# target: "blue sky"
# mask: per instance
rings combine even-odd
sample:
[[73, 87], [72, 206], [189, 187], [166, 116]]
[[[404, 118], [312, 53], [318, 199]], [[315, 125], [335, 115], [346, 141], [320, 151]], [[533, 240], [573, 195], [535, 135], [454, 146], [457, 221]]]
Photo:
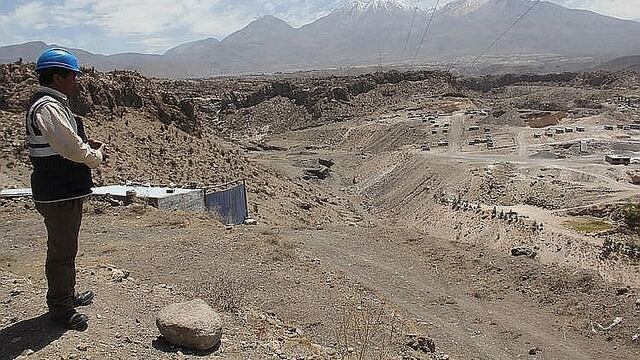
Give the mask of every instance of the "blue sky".
[[[109, 54], [129, 51], [159, 53], [178, 44], [210, 37], [221, 38], [243, 27], [261, 15], [276, 15], [296, 27], [310, 22], [334, 9], [347, 0], [250, 0], [241, 2], [232, 0], [60, 0], [0, 0], [0, 46], [38, 40], [75, 48], [81, 48], [94, 52]], [[587, 9], [618, 17], [630, 19], [640, 19], [640, 0], [553, 0], [558, 3], [571, 7]], [[436, 0], [407, 0], [411, 4], [419, 3], [422, 8], [432, 7]], [[441, 5], [451, 1], [443, 0]]]

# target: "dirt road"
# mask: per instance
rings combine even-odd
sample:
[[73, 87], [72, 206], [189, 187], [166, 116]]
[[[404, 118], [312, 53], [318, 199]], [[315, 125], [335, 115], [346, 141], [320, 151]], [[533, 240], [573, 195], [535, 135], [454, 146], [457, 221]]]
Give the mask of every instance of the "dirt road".
[[537, 359], [629, 359], [640, 357], [640, 350], [629, 347], [612, 348], [601, 336], [591, 339], [584, 337], [585, 329], [575, 328], [576, 317], [559, 315], [564, 309], [554, 304], [541, 304], [530, 294], [542, 289], [535, 288], [541, 284], [531, 284], [522, 279], [526, 274], [537, 273], [544, 277], [540, 281], [558, 281], [565, 275], [562, 271], [547, 269], [533, 261], [525, 259], [515, 259], [491, 253], [486, 249], [460, 244], [418, 233], [399, 227], [381, 225], [381, 229], [356, 229], [349, 231], [339, 230], [298, 234], [303, 240], [308, 251], [372, 289], [408, 316], [416, 320], [416, 326], [422, 327], [442, 345], [455, 359], [508, 359], [529, 358], [529, 350], [537, 353]]

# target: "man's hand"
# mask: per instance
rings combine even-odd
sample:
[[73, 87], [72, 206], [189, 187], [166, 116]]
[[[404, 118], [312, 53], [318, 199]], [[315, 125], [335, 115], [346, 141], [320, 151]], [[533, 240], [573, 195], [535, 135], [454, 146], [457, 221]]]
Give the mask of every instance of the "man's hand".
[[88, 140], [88, 143], [91, 148], [95, 150], [99, 150], [101, 147], [105, 145], [105, 144], [99, 141], [93, 140], [89, 139], [91, 140]]
[[90, 147], [95, 150], [97, 150], [101, 152], [102, 156], [104, 162], [106, 162], [109, 157], [107, 145], [99, 141], [93, 140], [89, 140], [88, 142]]
[[103, 161], [105, 162], [108, 160], [109, 156], [108, 147], [104, 144], [102, 144], [98, 150], [102, 153]]

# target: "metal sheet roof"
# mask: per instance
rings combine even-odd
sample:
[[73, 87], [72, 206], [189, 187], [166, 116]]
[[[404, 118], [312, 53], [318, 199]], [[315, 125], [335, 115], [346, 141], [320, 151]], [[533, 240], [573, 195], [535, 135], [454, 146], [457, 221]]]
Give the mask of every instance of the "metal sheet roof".
[[[96, 187], [92, 189], [94, 195], [109, 195], [125, 197], [127, 192], [131, 190], [135, 191], [137, 197], [146, 198], [152, 198], [159, 199], [169, 197], [178, 194], [183, 194], [200, 191], [202, 189], [186, 189], [178, 188], [156, 187], [130, 186], [113, 185], [113, 186]], [[8, 189], [0, 191], [0, 197], [5, 198], [32, 197], [32, 192], [30, 188], [24, 188], [22, 189]]]

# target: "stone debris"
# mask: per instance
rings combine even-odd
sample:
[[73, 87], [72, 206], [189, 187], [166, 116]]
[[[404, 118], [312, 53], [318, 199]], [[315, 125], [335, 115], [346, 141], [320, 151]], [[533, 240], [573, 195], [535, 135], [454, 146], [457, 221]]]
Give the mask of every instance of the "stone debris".
[[34, 354], [35, 352], [34, 350], [30, 349], [26, 349], [21, 353], [21, 357], [22, 356], [28, 357]]
[[318, 159], [318, 163], [321, 165], [326, 167], [329, 168], [333, 167], [335, 164], [335, 163], [333, 160], [325, 159], [320, 158], [322, 159]]
[[331, 172], [329, 168], [325, 167], [323, 167], [319, 168], [305, 169], [303, 178], [306, 180], [309, 180], [313, 178], [323, 180], [329, 177]]
[[250, 219], [246, 219], [244, 222], [245, 225], [257, 225], [257, 220], [249, 218]]
[[436, 353], [436, 345], [433, 339], [424, 336], [420, 336], [415, 334], [409, 334], [405, 336], [405, 344], [411, 348], [416, 351], [420, 351], [424, 353]]
[[624, 287], [626, 288], [620, 288], [616, 290], [616, 295], [620, 296], [628, 294], [630, 290], [628, 287]]
[[176, 346], [205, 351], [214, 348], [221, 340], [223, 328], [222, 320], [216, 311], [211, 308], [204, 300], [196, 299], [192, 301], [170, 305], [161, 310], [156, 319], [156, 324], [160, 332], [167, 342]]
[[112, 269], [111, 272], [111, 280], [114, 282], [121, 282], [129, 277], [130, 273], [127, 271], [123, 269]]
[[511, 251], [512, 256], [518, 257], [521, 256], [525, 256], [530, 258], [533, 259], [537, 256], [537, 252], [531, 249], [527, 248], [513, 248]]

